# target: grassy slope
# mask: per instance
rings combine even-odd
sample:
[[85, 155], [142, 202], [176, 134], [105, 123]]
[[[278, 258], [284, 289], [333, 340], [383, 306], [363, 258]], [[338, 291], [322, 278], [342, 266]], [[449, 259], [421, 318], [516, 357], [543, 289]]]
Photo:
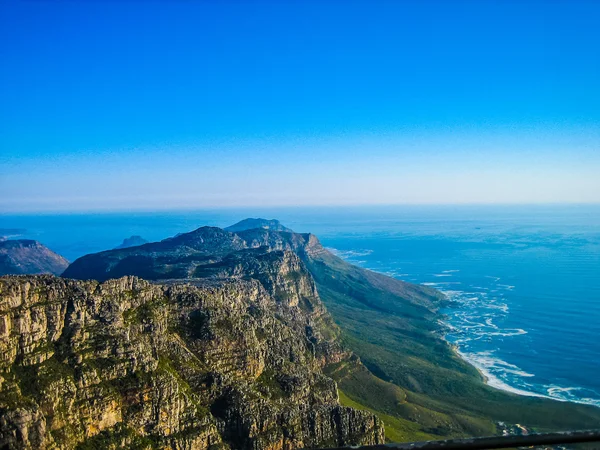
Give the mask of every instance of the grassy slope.
[[435, 440], [438, 436], [428, 434], [421, 431], [419, 425], [413, 422], [391, 415], [384, 414], [380, 411], [365, 406], [350, 398], [340, 389], [339, 392], [340, 402], [342, 405], [352, 407], [356, 409], [366, 410], [376, 414], [383, 420], [385, 427], [386, 440], [390, 442], [401, 442], [415, 440], [420, 441]]
[[476, 369], [462, 361], [436, 333], [436, 318], [430, 307], [440, 298], [436, 291], [426, 288], [421, 291], [413, 287], [353, 266], [328, 252], [306, 261], [316, 281], [320, 295], [337, 323], [343, 331], [345, 343], [359, 356], [367, 370], [359, 362], [329, 367], [328, 371], [339, 383], [341, 400], [347, 404], [355, 404], [380, 414], [388, 429], [388, 440], [417, 440], [459, 436], [488, 435], [496, 432], [495, 422], [521, 423], [539, 430], [580, 429], [600, 427], [600, 408], [531, 397], [518, 396], [486, 386]]

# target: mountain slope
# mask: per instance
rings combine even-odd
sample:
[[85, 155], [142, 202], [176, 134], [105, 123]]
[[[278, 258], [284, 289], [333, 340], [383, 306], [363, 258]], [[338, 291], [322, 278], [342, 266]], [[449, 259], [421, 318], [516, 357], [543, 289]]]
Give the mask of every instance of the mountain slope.
[[214, 227], [203, 227], [194, 231], [156, 242], [128, 248], [110, 250], [81, 257], [71, 264], [64, 272], [62, 276], [77, 279], [93, 279], [102, 281], [127, 275], [134, 275], [151, 280], [174, 278], [186, 278], [190, 276], [196, 265], [215, 260], [231, 252], [247, 248], [246, 243], [236, 235]]
[[[350, 357], [328, 364], [324, 370], [338, 382], [342, 398], [346, 403], [380, 413], [386, 424], [388, 438], [407, 440], [492, 434], [498, 432], [497, 422], [518, 423], [543, 430], [558, 429], [591, 428], [600, 423], [600, 409], [587, 406], [513, 395], [486, 386], [477, 370], [459, 358], [441, 337], [444, 329], [439, 320], [438, 308], [445, 303], [444, 295], [433, 289], [404, 282], [349, 264], [325, 249], [314, 235], [251, 227], [222, 237], [218, 255], [209, 256], [203, 245], [192, 246], [185, 243], [203, 229], [177, 236], [182, 247], [178, 252], [154, 251], [144, 253], [153, 266], [152, 276], [156, 279], [175, 274], [172, 278], [258, 279], [269, 289], [268, 273], [269, 259], [282, 252], [296, 254], [314, 281], [316, 290], [342, 332], [334, 331], [342, 338], [344, 346], [360, 358]], [[98, 254], [85, 256], [99, 264], [95, 272], [79, 272], [82, 277], [104, 276], [112, 270], [101, 262], [108, 257]], [[78, 259], [64, 274], [70, 276], [82, 268]], [[126, 268], [131, 274], [142, 276], [142, 266], [130, 265]], [[226, 242], [236, 242], [227, 252]], [[121, 257], [113, 251], [108, 259]]]
[[31, 240], [5, 240], [0, 242], [0, 275], [11, 274], [41, 274], [46, 273], [58, 275], [62, 273], [67, 267], [69, 263], [66, 259], [52, 251], [37, 241]]
[[[0, 277], [0, 431], [0, 448], [82, 448], [264, 449], [375, 444], [383, 441], [383, 427], [374, 415], [338, 405], [336, 384], [321, 371], [324, 365], [345, 357], [319, 330], [324, 310], [309, 279], [286, 276], [303, 268], [294, 254], [270, 267], [273, 286], [288, 293], [287, 301], [276, 300], [255, 280], [196, 280], [192, 285], [180, 282], [155, 285], [131, 276], [105, 282], [67, 280], [48, 276]], [[295, 302], [304, 297], [310, 309]]]

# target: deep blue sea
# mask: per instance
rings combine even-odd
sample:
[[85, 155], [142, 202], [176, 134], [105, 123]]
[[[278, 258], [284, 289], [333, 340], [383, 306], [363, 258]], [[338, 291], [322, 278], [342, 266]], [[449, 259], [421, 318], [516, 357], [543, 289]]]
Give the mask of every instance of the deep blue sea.
[[528, 395], [536, 395], [600, 405], [600, 205], [577, 206], [454, 206], [269, 209], [238, 209], [149, 213], [24, 215], [0, 215], [0, 228], [22, 228], [22, 237], [36, 239], [71, 260], [88, 253], [114, 248], [126, 237], [136, 234], [148, 240], [158, 240], [205, 225], [226, 226], [246, 217], [277, 218], [296, 231], [316, 233], [324, 245], [351, 262], [404, 280], [426, 284], [442, 290], [456, 303], [445, 311], [446, 321], [453, 331], [446, 338], [457, 345], [462, 356], [487, 375], [490, 385]]

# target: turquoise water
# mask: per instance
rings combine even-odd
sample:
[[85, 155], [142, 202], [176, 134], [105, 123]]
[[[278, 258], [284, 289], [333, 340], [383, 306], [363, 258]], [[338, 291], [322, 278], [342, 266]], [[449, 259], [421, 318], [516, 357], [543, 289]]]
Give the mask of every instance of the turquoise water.
[[456, 344], [464, 357], [486, 373], [492, 385], [517, 392], [600, 405], [600, 205], [589, 206], [455, 207], [388, 207], [195, 211], [159, 213], [0, 216], [0, 228], [23, 228], [23, 237], [37, 239], [71, 260], [82, 255], [115, 247], [126, 237], [136, 233], [149, 240], [157, 240], [204, 225], [226, 226], [248, 216], [278, 218], [286, 225], [300, 232], [310, 231], [318, 235], [324, 245], [353, 263], [406, 280], [431, 285], [445, 292], [455, 303], [445, 311], [446, 321], [452, 329], [447, 339]]

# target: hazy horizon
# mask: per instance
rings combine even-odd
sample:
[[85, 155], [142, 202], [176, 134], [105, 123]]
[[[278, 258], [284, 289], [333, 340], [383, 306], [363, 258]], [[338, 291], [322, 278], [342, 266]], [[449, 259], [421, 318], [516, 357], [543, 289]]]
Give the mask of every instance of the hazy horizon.
[[497, 214], [504, 213], [515, 213], [527, 212], [533, 215], [546, 212], [555, 212], [559, 211], [565, 214], [575, 212], [600, 212], [600, 202], [576, 203], [438, 203], [364, 204], [298, 205], [259, 205], [225, 206], [221, 205], [200, 207], [196, 206], [184, 207], [152, 207], [144, 208], [118, 207], [86, 209], [60, 209], [4, 210], [0, 211], [0, 216], [7, 218], [34, 217], [101, 216], [135, 217], [155, 214], [163, 216], [186, 214], [200, 214], [207, 213], [212, 214], [235, 215], [236, 219], [228, 225], [247, 218], [268, 219], [274, 219], [285, 222], [285, 216], [290, 213], [312, 214], [318, 217], [325, 213], [359, 213], [396, 214], [423, 212], [427, 213], [447, 210], [452, 212], [482, 214], [488, 212]]
[[182, 209], [310, 206], [534, 204], [600, 204], [600, 35], [593, 19], [600, 16], [600, 2], [523, 1], [518, 3], [409, 1], [369, 3], [235, 3], [235, 7], [213, 3], [137, 3], [7, 2], [0, 4], [0, 48], [5, 69], [0, 74], [0, 211], [7, 213], [110, 211], [158, 211]]

